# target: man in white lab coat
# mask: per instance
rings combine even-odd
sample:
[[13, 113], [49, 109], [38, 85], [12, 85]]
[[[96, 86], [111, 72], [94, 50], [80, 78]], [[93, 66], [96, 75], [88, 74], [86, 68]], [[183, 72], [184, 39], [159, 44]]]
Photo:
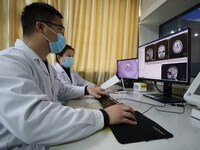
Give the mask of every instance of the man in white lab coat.
[[64, 84], [68, 84], [78, 86], [87, 86], [94, 87], [95, 85], [95, 84], [84, 79], [75, 71], [71, 68], [73, 66], [74, 62], [74, 58], [75, 50], [70, 45], [66, 45], [64, 49], [59, 53], [56, 54], [56, 60], [57, 62], [55, 66], [55, 69], [58, 75], [61, 79], [61, 80]]
[[[73, 90], [61, 83], [57, 76], [56, 72], [52, 66], [48, 63], [46, 58], [49, 53], [59, 53], [65, 46], [64, 28], [62, 24], [62, 15], [53, 7], [45, 3], [32, 3], [24, 8], [21, 18], [23, 33], [23, 40], [16, 40], [15, 46], [0, 52], [0, 136], [0, 150], [9, 149], [48, 149], [49, 146], [68, 142], [80, 139], [92, 134], [108, 125], [123, 123], [136, 124], [133, 108], [121, 104], [112, 106], [102, 110], [74, 109], [70, 107], [61, 105], [58, 101], [78, 96]], [[98, 89], [101, 91], [97, 94], [105, 94], [104, 89]]]

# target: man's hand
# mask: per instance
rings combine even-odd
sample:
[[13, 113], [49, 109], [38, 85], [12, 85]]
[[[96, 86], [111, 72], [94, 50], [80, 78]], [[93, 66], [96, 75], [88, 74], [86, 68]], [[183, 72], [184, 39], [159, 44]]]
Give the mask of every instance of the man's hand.
[[123, 104], [117, 104], [112, 106], [111, 106], [104, 109], [107, 113], [109, 116], [109, 125], [119, 124], [123, 123], [128, 124], [136, 125], [137, 123], [135, 116], [135, 113], [133, 109], [129, 106], [127, 106]]
[[96, 98], [100, 98], [102, 94], [103, 95], [106, 95], [107, 94], [105, 89], [104, 89], [99, 86], [94, 86], [96, 87], [87, 87], [87, 90], [89, 94], [96, 97]]

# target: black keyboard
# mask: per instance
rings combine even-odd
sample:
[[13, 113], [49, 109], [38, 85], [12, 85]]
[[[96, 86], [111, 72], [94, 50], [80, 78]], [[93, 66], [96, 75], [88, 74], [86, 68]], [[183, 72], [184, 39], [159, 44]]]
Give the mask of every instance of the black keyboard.
[[[110, 126], [110, 128], [116, 138], [119, 143], [124, 144], [136, 142], [147, 141], [159, 139], [164, 139], [173, 137], [173, 135], [167, 131], [155, 122], [148, 118], [144, 115], [137, 111], [135, 111], [135, 115], [137, 120], [137, 125], [132, 125], [124, 124], [114, 125]], [[115, 104], [118, 103], [118, 102], [108, 95], [104, 96], [102, 96], [102, 97], [98, 99], [102, 106], [105, 108]]]
[[118, 103], [118, 102], [108, 95], [106, 95], [102, 96], [103, 97], [96, 99], [99, 101], [103, 108], [105, 108], [113, 105]]

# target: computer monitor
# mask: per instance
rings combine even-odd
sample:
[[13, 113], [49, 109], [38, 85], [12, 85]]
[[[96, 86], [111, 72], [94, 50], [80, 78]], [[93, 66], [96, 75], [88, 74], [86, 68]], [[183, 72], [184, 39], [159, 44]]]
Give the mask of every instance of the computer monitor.
[[181, 84], [189, 84], [190, 82], [190, 29], [188, 28], [183, 30], [165, 37], [159, 39], [146, 44], [139, 47], [138, 52], [139, 74], [139, 78], [144, 80], [152, 80], [157, 81], [164, 82], [164, 90], [162, 95], [153, 95], [149, 96], [154, 99], [161, 99], [167, 97], [171, 97], [172, 89], [172, 83]]
[[117, 73], [119, 78], [130, 79], [132, 79], [137, 80], [138, 78], [138, 59], [136, 58], [132, 58], [130, 59], [125, 59], [117, 60]]
[[131, 58], [129, 59], [123, 59], [117, 60], [117, 76], [122, 79], [122, 84], [124, 90], [125, 88], [126, 87], [133, 87], [133, 81], [139, 80], [138, 79], [138, 59], [136, 58]]

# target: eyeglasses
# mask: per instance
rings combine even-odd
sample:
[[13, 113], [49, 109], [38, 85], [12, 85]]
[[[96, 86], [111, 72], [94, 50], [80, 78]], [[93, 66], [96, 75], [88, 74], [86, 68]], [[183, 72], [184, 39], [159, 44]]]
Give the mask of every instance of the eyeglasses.
[[64, 34], [65, 28], [64, 26], [53, 23], [48, 21], [44, 21], [38, 20], [38, 21], [49, 24], [59, 27], [59, 31], [60, 30], [62, 34]]

